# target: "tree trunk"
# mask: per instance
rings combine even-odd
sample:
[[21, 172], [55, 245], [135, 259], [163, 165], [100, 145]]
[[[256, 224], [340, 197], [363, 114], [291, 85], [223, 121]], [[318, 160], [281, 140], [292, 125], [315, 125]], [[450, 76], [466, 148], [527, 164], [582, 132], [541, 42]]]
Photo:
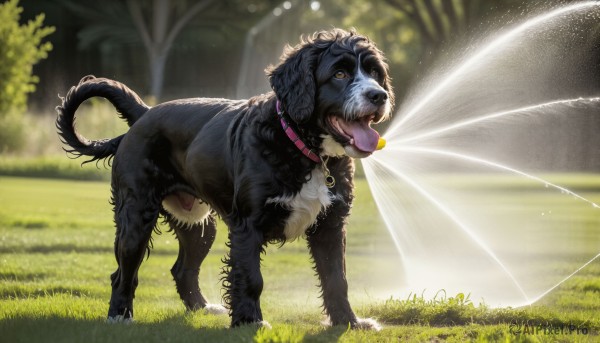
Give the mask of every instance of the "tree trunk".
[[151, 95], [157, 102], [161, 99], [164, 82], [164, 73], [166, 65], [167, 56], [169, 51], [165, 45], [165, 40], [168, 31], [169, 7], [169, 0], [153, 0], [152, 27], [152, 41], [153, 43], [150, 63], [151, 87]]
[[161, 98], [163, 89], [164, 81], [164, 75], [166, 64], [167, 57], [168, 51], [154, 51], [150, 59], [150, 63], [151, 85], [150, 95], [158, 102]]
[[143, 14], [139, 1], [133, 0], [128, 0], [127, 3], [134, 23], [143, 41], [148, 59], [151, 78], [150, 91], [150, 96], [154, 97], [157, 102], [162, 95], [166, 62], [171, 49], [176, 37], [190, 20], [203, 9], [216, 0], [204, 0], [193, 4], [184, 15], [180, 17], [174, 22], [172, 26], [169, 26], [169, 18], [173, 9], [169, 0], [154, 0], [152, 8], [151, 31], [149, 28]]

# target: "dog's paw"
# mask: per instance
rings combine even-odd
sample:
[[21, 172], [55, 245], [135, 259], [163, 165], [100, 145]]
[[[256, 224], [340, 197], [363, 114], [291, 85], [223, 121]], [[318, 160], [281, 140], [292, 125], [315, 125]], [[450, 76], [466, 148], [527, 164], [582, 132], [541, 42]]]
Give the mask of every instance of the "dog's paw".
[[259, 326], [259, 328], [269, 329], [268, 330], [272, 329], [272, 327], [268, 321], [264, 320], [260, 321], [255, 324]]
[[[349, 324], [352, 329], [365, 330], [369, 330], [378, 331], [382, 330], [382, 326], [373, 318], [356, 318], [356, 322], [352, 322]], [[321, 323], [323, 325], [329, 327], [335, 325], [342, 325], [347, 326], [348, 324], [339, 323], [337, 324], [332, 323], [331, 319], [327, 315]]]
[[374, 319], [372, 318], [357, 318], [357, 320], [356, 324], [352, 325], [353, 329], [366, 330], [378, 331], [382, 330], [382, 326]]
[[219, 304], [207, 304], [204, 308], [204, 312], [208, 314], [210, 314], [219, 315], [228, 314], [228, 309], [223, 306]]
[[111, 324], [121, 324], [119, 323], [128, 324], [133, 323], [134, 321], [132, 317], [126, 317], [123, 315], [118, 315], [116, 316], [108, 317], [106, 321], [106, 323]]

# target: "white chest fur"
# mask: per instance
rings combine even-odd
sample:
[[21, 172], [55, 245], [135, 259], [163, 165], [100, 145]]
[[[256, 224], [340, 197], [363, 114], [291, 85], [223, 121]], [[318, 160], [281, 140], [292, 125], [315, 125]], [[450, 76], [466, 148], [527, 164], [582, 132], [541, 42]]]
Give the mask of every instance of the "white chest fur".
[[308, 228], [315, 222], [319, 213], [331, 204], [332, 200], [332, 195], [325, 184], [325, 177], [319, 166], [311, 172], [310, 180], [304, 184], [299, 192], [293, 195], [281, 196], [267, 199], [267, 204], [278, 204], [291, 211], [284, 228], [284, 233], [287, 240], [293, 240], [303, 235]]

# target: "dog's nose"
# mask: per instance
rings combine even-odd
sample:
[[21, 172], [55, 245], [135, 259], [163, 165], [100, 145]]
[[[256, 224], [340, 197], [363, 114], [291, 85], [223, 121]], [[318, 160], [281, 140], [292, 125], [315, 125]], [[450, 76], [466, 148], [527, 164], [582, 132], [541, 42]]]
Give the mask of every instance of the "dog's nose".
[[387, 92], [384, 91], [380, 89], [372, 89], [368, 91], [367, 91], [366, 95], [367, 97], [373, 104], [378, 106], [383, 105], [388, 98]]

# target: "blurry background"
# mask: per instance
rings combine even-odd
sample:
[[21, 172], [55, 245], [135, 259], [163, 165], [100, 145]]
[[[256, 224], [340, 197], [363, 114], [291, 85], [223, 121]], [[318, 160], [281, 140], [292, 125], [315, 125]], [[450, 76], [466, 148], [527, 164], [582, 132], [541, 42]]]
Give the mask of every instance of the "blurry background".
[[[399, 108], [409, 88], [449, 57], [468, 52], [471, 44], [480, 38], [551, 6], [568, 2], [508, 0], [291, 0], [287, 1], [275, 0], [130, 0], [126, 1], [58, 0], [12, 0], [3, 2], [3, 7], [23, 8], [16, 19], [22, 27], [38, 17], [37, 40], [31, 39], [29, 43], [41, 50], [40, 55], [29, 59], [21, 58], [21, 69], [26, 69], [34, 75], [28, 82], [6, 76], [9, 71], [1, 71], [0, 86], [7, 105], [0, 105], [0, 150], [5, 158], [0, 163], [0, 172], [8, 173], [4, 161], [11, 156], [27, 156], [56, 155], [61, 153], [53, 122], [59, 95], [63, 95], [85, 75], [113, 78], [124, 83], [137, 92], [150, 104], [183, 97], [210, 97], [243, 98], [269, 91], [269, 86], [263, 70], [269, 65], [277, 63], [284, 45], [297, 43], [300, 35], [332, 27], [355, 28], [375, 41], [388, 57]], [[127, 129], [114, 114], [110, 106], [99, 100], [93, 100], [78, 117], [81, 130], [90, 138], [113, 136]], [[600, 24], [586, 26], [583, 39], [587, 45], [585, 73], [597, 81], [585, 83], [589, 88], [584, 94], [600, 89]], [[583, 133], [580, 138], [583, 147], [593, 138], [600, 122], [591, 116], [576, 123]], [[9, 104], [16, 96], [6, 90], [15, 88], [14, 84], [23, 85], [21, 93], [27, 95], [26, 104]], [[600, 158], [590, 159], [591, 153], [586, 150], [585, 161], [580, 161], [581, 169], [590, 170], [600, 167]], [[8, 26], [11, 19], [0, 20], [0, 26]], [[10, 63], [0, 62], [4, 69], [11, 69]], [[520, 59], [519, 63], [536, 62], [529, 59]], [[1, 53], [0, 59], [10, 59]]]
[[[30, 102], [39, 108], [56, 101], [56, 92], [65, 90], [83, 75], [92, 73], [120, 80], [144, 95], [156, 97], [158, 101], [191, 96], [246, 97], [269, 90], [263, 70], [268, 64], [277, 63], [283, 47], [288, 43], [295, 45], [301, 35], [333, 27], [354, 28], [372, 38], [387, 55], [390, 62], [397, 92], [402, 96], [412, 80], [448, 45], [464, 38], [468, 32], [475, 33], [483, 24], [487, 30], [498, 16], [519, 16], [528, 1], [434, 0], [377, 0], [373, 1], [347, 0], [310, 1], [306, 0], [253, 0], [199, 1], [173, 0], [85, 1], [67, 0], [22, 0], [22, 22], [32, 19], [41, 12], [46, 14], [45, 24], [57, 28], [47, 39], [54, 47], [47, 59], [40, 62], [33, 72], [40, 77], [39, 85]], [[159, 75], [162, 67], [165, 75]]]

